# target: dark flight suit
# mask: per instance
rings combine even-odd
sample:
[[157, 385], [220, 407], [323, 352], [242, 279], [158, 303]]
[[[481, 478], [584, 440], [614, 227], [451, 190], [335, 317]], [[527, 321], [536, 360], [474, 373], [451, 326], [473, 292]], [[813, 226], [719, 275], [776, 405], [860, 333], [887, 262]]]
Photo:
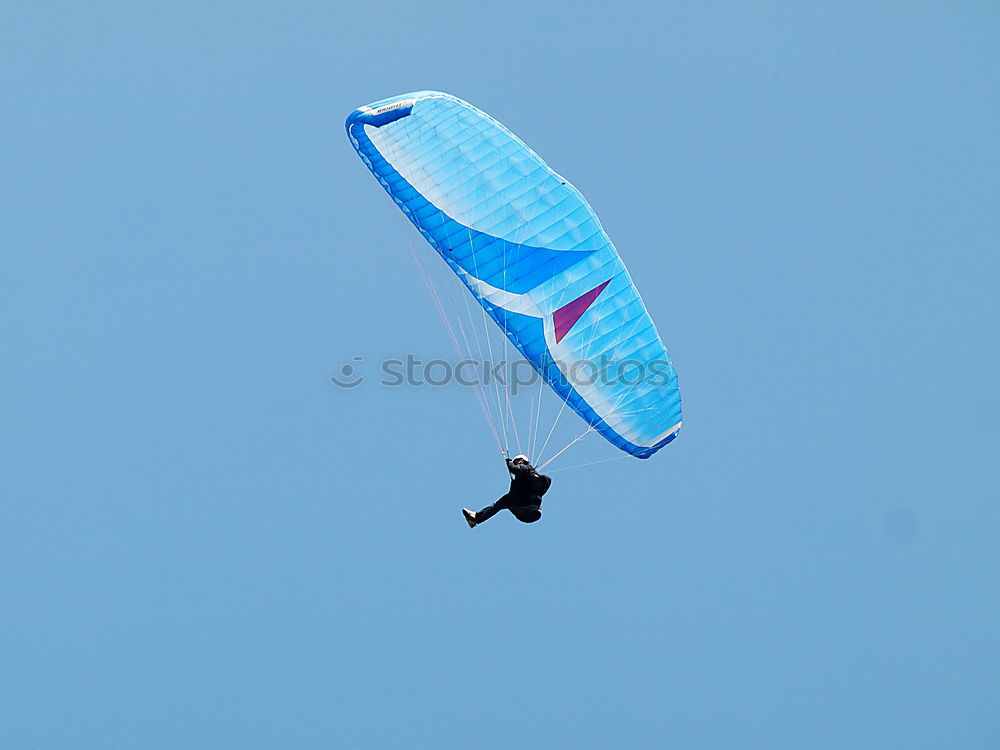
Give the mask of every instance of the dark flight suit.
[[520, 521], [527, 523], [538, 521], [542, 516], [540, 508], [542, 497], [551, 485], [551, 478], [540, 474], [528, 463], [513, 464], [511, 459], [506, 459], [507, 466], [512, 478], [509, 491], [495, 503], [477, 512], [475, 516], [476, 524], [484, 522], [501, 510], [507, 509]]

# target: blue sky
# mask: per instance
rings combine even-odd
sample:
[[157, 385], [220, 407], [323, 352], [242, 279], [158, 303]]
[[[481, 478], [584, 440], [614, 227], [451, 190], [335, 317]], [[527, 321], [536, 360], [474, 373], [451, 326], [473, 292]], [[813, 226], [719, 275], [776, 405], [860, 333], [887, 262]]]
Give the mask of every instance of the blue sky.
[[[0, 28], [0, 186], [0, 448], [0, 745], [13, 748], [229, 748], [350, 747], [993, 748], [1000, 742], [1000, 583], [997, 350], [1000, 201], [1000, 12], [994, 3], [762, 4], [386, 3], [348, 4], [33, 4], [5, 10]], [[680, 438], [650, 461], [619, 461], [557, 474], [542, 523], [526, 527], [504, 516], [470, 533], [457, 511], [495, 499], [506, 478], [474, 400], [457, 389], [335, 389], [328, 380], [350, 356], [451, 355], [449, 344], [384, 195], [348, 145], [342, 119], [358, 104], [423, 87], [455, 92], [502, 120], [587, 195], [625, 259], [669, 347], [681, 380], [686, 422]], [[596, 440], [580, 447], [579, 461], [615, 455]]]

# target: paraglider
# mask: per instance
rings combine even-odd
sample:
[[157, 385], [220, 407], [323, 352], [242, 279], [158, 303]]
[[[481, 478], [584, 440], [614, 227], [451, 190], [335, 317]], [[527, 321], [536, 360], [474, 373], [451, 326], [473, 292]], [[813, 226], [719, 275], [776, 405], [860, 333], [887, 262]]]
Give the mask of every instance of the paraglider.
[[346, 120], [347, 133], [358, 154], [403, 213], [451, 269], [486, 314], [564, 403], [595, 432], [632, 457], [648, 458], [675, 439], [681, 426], [681, 403], [676, 374], [665, 347], [620, 256], [582, 194], [501, 123], [462, 99], [438, 91], [421, 91], [387, 98], [356, 109]]
[[510, 490], [493, 504], [477, 512], [463, 508], [462, 512], [471, 529], [486, 521], [501, 510], [508, 510], [522, 523], [532, 523], [540, 520], [542, 497], [550, 488], [552, 481], [550, 477], [540, 474], [529, 462], [527, 456], [522, 454], [506, 460], [507, 468], [511, 476]]

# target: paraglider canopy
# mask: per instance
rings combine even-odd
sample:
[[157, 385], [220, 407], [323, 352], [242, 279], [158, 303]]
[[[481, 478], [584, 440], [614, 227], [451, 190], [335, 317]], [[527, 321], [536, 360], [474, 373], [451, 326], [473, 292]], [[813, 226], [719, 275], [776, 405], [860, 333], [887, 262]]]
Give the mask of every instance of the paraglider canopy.
[[607, 441], [637, 458], [648, 458], [675, 438], [681, 426], [681, 404], [676, 375], [664, 345], [621, 258], [583, 195], [498, 121], [463, 100], [442, 92], [420, 91], [378, 101], [353, 111], [346, 121], [349, 137], [360, 157], [411, 222], [454, 272], [484, 311], [566, 405]]

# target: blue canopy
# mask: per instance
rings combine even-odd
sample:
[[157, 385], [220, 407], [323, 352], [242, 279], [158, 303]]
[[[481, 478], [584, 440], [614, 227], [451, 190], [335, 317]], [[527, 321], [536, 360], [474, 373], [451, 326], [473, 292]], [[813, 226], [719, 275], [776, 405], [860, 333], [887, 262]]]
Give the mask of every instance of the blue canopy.
[[675, 438], [681, 426], [681, 404], [676, 375], [665, 347], [623, 263], [584, 196], [503, 125], [469, 103], [443, 92], [422, 91], [383, 99], [353, 111], [345, 123], [353, 146], [386, 191], [511, 341], [569, 407], [612, 444], [637, 457], [647, 458]]

